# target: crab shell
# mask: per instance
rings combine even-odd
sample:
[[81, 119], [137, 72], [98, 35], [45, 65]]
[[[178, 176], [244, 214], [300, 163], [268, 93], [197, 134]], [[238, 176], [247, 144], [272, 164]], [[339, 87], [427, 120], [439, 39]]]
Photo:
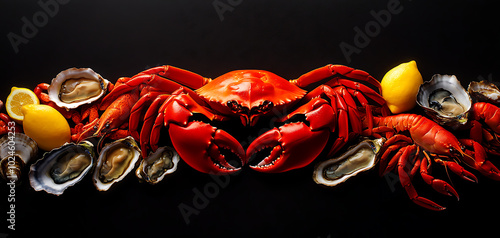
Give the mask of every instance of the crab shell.
[[[470, 110], [472, 106], [472, 101], [468, 93], [461, 85], [455, 75], [445, 75], [435, 74], [430, 81], [424, 82], [420, 87], [417, 96], [417, 104], [423, 108], [428, 116], [430, 116], [433, 120], [441, 125], [448, 126], [454, 129], [458, 129], [467, 123]], [[431, 104], [431, 97], [440, 91], [448, 93], [452, 96], [448, 98], [453, 98], [454, 104], [461, 107], [460, 113], [452, 113], [448, 115], [439, 110], [436, 110]]]
[[256, 123], [259, 116], [267, 113], [273, 109], [280, 110], [284, 107], [297, 101], [305, 95], [306, 91], [291, 83], [287, 80], [273, 73], [262, 70], [238, 70], [224, 74], [195, 91], [201, 96], [207, 100], [211, 107], [223, 114], [228, 115], [235, 114], [240, 116], [243, 124], [252, 126]]
[[[54, 102], [57, 106], [68, 109], [73, 109], [85, 104], [89, 104], [101, 98], [106, 93], [109, 82], [91, 69], [89, 68], [70, 68], [59, 73], [52, 81], [48, 89], [48, 93], [50, 101]], [[68, 89], [72, 91], [66, 95], [67, 99], [63, 99], [63, 94], [62, 90], [66, 87], [66, 83], [70, 82], [70, 80], [75, 81], [83, 80], [86, 82], [85, 84], [73, 83], [74, 89]]]
[[366, 171], [374, 167], [378, 160], [378, 153], [385, 140], [383, 137], [375, 140], [365, 140], [351, 148], [345, 153], [339, 157], [327, 160], [320, 163], [316, 166], [313, 174], [313, 178], [316, 183], [328, 186], [335, 186], [346, 181], [348, 179], [355, 176], [361, 172]]

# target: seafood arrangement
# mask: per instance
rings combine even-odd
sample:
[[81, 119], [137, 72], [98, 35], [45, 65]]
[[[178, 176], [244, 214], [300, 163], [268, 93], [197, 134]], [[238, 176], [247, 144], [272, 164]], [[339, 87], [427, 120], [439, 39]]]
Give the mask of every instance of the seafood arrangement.
[[[468, 181], [477, 182], [477, 176], [467, 170], [466, 166], [494, 180], [500, 180], [500, 171], [488, 159], [488, 155], [500, 156], [500, 92], [496, 86], [485, 82], [472, 82], [466, 91], [454, 75], [437, 75], [420, 86], [417, 97], [417, 104], [424, 109], [427, 116], [412, 114], [392, 114], [381, 94], [380, 82], [366, 72], [341, 65], [326, 65], [292, 80], [287, 80], [271, 72], [260, 70], [236, 70], [212, 79], [172, 66], [160, 66], [145, 70], [131, 77], [121, 77], [113, 84], [89, 68], [73, 68], [62, 71], [49, 84], [41, 83], [33, 90], [41, 103], [53, 107], [67, 119], [71, 126], [71, 142], [37, 156], [37, 143], [23, 134], [20, 126], [13, 127], [8, 115], [0, 113], [0, 134], [6, 134], [0, 142], [0, 148], [10, 146], [8, 137], [16, 137], [15, 162], [8, 160], [14, 154], [2, 154], [1, 171], [5, 179], [24, 175], [21, 171], [29, 168], [29, 181], [34, 190], [59, 195], [89, 174], [98, 190], [105, 191], [135, 170], [138, 180], [155, 185], [175, 171], [180, 160], [202, 173], [221, 174], [233, 173], [247, 166], [254, 170], [267, 173], [279, 173], [302, 168], [312, 163], [317, 163], [312, 177], [316, 183], [328, 186], [335, 186], [362, 172], [378, 167], [380, 175], [395, 172], [411, 200], [420, 206], [433, 210], [444, 210], [444, 207], [418, 194], [412, 182], [417, 174], [436, 191], [445, 195], [458, 197], [457, 191], [447, 182], [432, 175], [432, 166], [441, 166]], [[244, 148], [241, 138], [248, 137], [252, 128], [266, 130]], [[456, 138], [454, 131], [467, 131], [468, 138]], [[8, 167], [13, 163], [18, 167], [14, 175]], [[99, 142], [92, 144], [90, 138], [97, 138]]]

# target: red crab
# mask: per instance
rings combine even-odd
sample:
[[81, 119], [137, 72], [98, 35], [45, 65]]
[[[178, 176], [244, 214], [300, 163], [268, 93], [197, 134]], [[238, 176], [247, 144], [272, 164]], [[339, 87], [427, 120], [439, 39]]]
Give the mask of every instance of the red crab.
[[[116, 84], [115, 88], [103, 100], [103, 105], [108, 105], [121, 95], [129, 93], [136, 93], [138, 88], [148, 88], [147, 92], [141, 89], [141, 96], [130, 112], [129, 128], [131, 135], [140, 141], [144, 157], [150, 150], [157, 150], [162, 127], [167, 128], [172, 143], [182, 159], [193, 168], [205, 173], [228, 173], [236, 171], [248, 162], [251, 156], [264, 149], [268, 148], [269, 155], [251, 167], [256, 170], [266, 172], [282, 172], [306, 166], [322, 153], [331, 156], [346, 144], [348, 140], [362, 133], [361, 116], [371, 117], [373, 111], [385, 115], [389, 114], [386, 104], [380, 94], [380, 83], [366, 72], [339, 65], [327, 65], [305, 74], [294, 80], [288, 81], [273, 73], [261, 70], [238, 70], [227, 73], [212, 80], [191, 72], [170, 66], [161, 66], [149, 69]], [[268, 128], [253, 141], [237, 139], [248, 134], [246, 138], [251, 138], [252, 128], [259, 129]], [[241, 131], [230, 133], [223, 128], [227, 124], [234, 125], [235, 122], [241, 125]], [[229, 163], [227, 156], [237, 156], [241, 162], [237, 165]], [[256, 126], [264, 121], [269, 127]], [[278, 116], [276, 114], [288, 111], [292, 113]], [[242, 144], [251, 143], [245, 150]], [[368, 125], [369, 131], [374, 125]]]

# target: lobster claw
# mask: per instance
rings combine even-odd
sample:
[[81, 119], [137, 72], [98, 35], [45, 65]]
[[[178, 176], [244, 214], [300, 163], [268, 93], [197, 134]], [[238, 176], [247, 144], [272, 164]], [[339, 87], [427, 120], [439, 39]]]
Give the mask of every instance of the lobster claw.
[[270, 154], [257, 164], [250, 167], [258, 171], [276, 173], [282, 172], [303, 167], [310, 163], [321, 153], [327, 142], [330, 132], [327, 130], [312, 131], [304, 122], [286, 124], [279, 128], [274, 128], [263, 134], [253, 141], [247, 149], [247, 158], [266, 148], [272, 148]]
[[221, 153], [221, 149], [233, 154], [239, 158], [242, 167], [246, 162], [246, 158], [244, 150], [238, 141], [226, 132], [199, 121], [192, 121], [186, 127], [175, 124], [171, 124], [169, 128], [169, 133], [174, 147], [182, 159], [189, 165], [200, 172], [216, 174], [227, 173], [232, 173], [242, 168], [236, 167], [230, 164], [226, 159], [227, 154], [225, 152]]

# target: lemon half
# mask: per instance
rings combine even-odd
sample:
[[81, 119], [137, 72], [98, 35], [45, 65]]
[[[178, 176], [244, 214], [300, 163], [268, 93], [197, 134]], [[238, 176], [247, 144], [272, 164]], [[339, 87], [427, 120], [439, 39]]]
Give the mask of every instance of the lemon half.
[[39, 104], [39, 100], [35, 93], [29, 89], [25, 88], [12, 87], [11, 92], [7, 98], [5, 107], [8, 114], [12, 119], [18, 123], [23, 123], [24, 116], [21, 110], [22, 106], [32, 104]]

